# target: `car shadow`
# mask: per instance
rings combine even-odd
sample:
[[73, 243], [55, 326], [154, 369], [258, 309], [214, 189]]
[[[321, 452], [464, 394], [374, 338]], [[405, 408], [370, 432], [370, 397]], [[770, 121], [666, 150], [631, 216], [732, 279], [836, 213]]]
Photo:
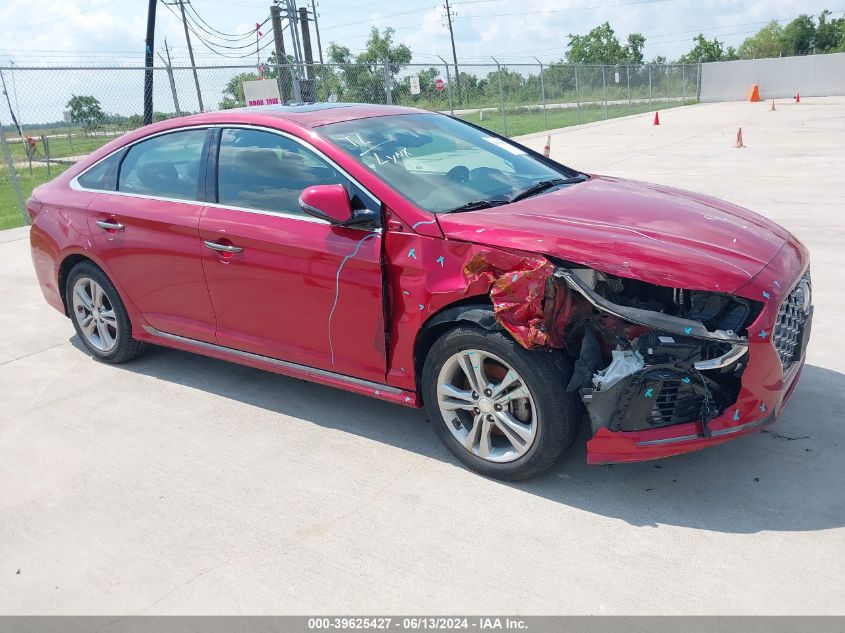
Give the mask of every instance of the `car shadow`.
[[[587, 465], [585, 459], [589, 431], [585, 423], [572, 447], [551, 471], [529, 481], [500, 484], [553, 501], [639, 526], [671, 525], [731, 533], [754, 533], [762, 531], [806, 531], [845, 527], [845, 461], [840, 457], [845, 436], [842, 413], [845, 408], [845, 374], [808, 364], [789, 406], [778, 421], [766, 431], [694, 453], [650, 462], [596, 466]], [[189, 387], [407, 450], [460, 467], [459, 462], [442, 446], [428, 423], [425, 413], [324, 386], [210, 358], [153, 345], [143, 357], [117, 368]], [[86, 351], [76, 337], [71, 338], [74, 347]]]

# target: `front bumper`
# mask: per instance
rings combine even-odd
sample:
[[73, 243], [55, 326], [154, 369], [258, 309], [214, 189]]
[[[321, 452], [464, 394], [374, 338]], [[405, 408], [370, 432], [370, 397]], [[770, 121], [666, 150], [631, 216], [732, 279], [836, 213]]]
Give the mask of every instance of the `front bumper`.
[[764, 308], [754, 323], [748, 328], [749, 340], [748, 364], [742, 376], [740, 392], [735, 403], [709, 422], [706, 431], [701, 421], [638, 431], [614, 431], [601, 427], [588, 442], [587, 462], [593, 464], [645, 461], [690, 452], [718, 444], [759, 431], [779, 417], [799, 382], [806, 356], [806, 343], [809, 335], [811, 312], [806, 327], [807, 335], [802, 346], [800, 360], [793, 363], [785, 371], [772, 338], [772, 334], [780, 306], [801, 278], [809, 263], [806, 249], [792, 237], [765, 269], [736, 293], [751, 298], [764, 300]]

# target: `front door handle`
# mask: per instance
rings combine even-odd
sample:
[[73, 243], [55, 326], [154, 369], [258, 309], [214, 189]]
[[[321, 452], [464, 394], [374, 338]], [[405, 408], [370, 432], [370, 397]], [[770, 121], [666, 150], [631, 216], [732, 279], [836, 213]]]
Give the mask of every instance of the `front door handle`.
[[215, 242], [206, 240], [204, 243], [207, 247], [213, 250], [228, 253], [242, 253], [244, 248], [232, 245], [222, 244]]
[[115, 221], [107, 220], [97, 220], [96, 223], [97, 226], [105, 230], [114, 231], [122, 231], [126, 228], [124, 225]]

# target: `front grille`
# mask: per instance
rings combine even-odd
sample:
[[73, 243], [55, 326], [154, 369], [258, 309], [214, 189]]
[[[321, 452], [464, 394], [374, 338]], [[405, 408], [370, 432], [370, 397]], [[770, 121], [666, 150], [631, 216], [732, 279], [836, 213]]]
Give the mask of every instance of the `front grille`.
[[671, 379], [663, 382], [656, 398], [655, 406], [651, 412], [649, 423], [653, 426], [684, 423], [700, 419], [703, 400], [702, 396], [695, 392], [689, 384], [684, 383], [679, 379]]
[[784, 300], [779, 309], [772, 334], [772, 340], [785, 371], [800, 358], [801, 353], [800, 344], [808, 315], [805, 311], [805, 301], [809, 303], [811, 297], [805, 297], [805, 289], [809, 290], [810, 278], [809, 268]]

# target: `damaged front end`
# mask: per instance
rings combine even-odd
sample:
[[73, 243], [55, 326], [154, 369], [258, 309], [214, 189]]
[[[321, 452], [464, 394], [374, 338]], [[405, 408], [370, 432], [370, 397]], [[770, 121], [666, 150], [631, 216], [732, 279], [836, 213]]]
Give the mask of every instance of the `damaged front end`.
[[742, 374], [747, 364], [748, 342], [747, 327], [759, 314], [763, 304], [726, 294], [664, 287], [605, 274], [594, 270], [558, 267], [553, 275], [564, 282], [566, 291], [575, 292], [593, 308], [578, 321], [566, 325], [566, 348], [576, 359], [576, 369], [567, 389], [578, 390], [589, 414], [594, 433], [603, 428], [613, 431], [641, 431], [697, 421], [701, 422], [701, 437], [710, 437], [709, 422], [735, 403], [740, 390]]
[[563, 348], [576, 360], [573, 375], [566, 389], [579, 392], [590, 418], [593, 433], [643, 431], [697, 422], [698, 437], [710, 437], [709, 423], [735, 404], [740, 393], [742, 376], [748, 362], [748, 327], [759, 316], [764, 304], [728, 294], [659, 286], [561, 262], [554, 263], [542, 257], [527, 257], [518, 261], [498, 262], [487, 252], [478, 253], [464, 270], [470, 279], [485, 277], [490, 283], [490, 294], [497, 322], [525, 347]]

